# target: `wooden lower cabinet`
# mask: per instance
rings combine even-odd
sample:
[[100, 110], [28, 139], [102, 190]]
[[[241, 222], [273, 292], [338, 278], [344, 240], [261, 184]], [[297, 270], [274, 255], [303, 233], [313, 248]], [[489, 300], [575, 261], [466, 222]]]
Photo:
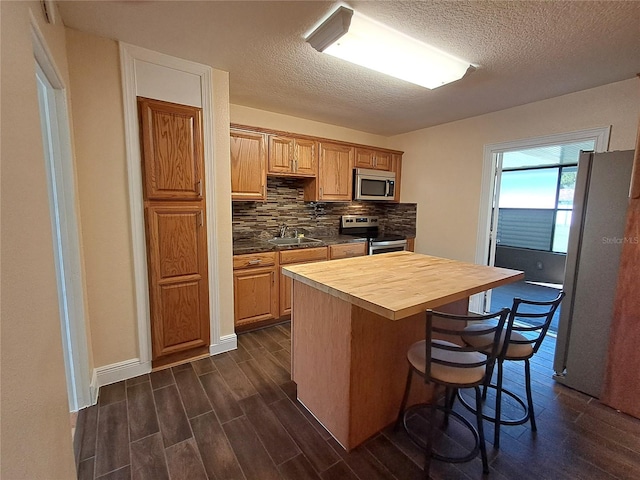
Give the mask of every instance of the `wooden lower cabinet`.
[[329, 247], [329, 258], [330, 260], [360, 256], [363, 256], [367, 254], [366, 241], [356, 242], [343, 244], [331, 245]]
[[280, 265], [279, 269], [280, 275], [280, 293], [279, 297], [280, 303], [279, 311], [281, 317], [291, 313], [291, 292], [292, 282], [290, 277], [285, 276], [282, 271], [281, 267], [327, 260], [327, 247], [321, 247], [317, 248], [313, 248], [293, 250], [283, 251], [280, 252]]
[[250, 254], [237, 255], [233, 256], [234, 280], [234, 300], [235, 326], [237, 331], [244, 331], [265, 326], [275, 322], [291, 313], [292, 298], [291, 279], [282, 273], [282, 267], [308, 263], [367, 255], [366, 241], [332, 245], [326, 247], [306, 248]]
[[[278, 303], [279, 279], [276, 252], [268, 254], [234, 256], [234, 266], [245, 264], [247, 265], [234, 268], [234, 314], [236, 327], [245, 327], [254, 323], [279, 319]], [[253, 266], [267, 263], [271, 264], [264, 266]]]
[[146, 209], [147, 245], [151, 314], [152, 352], [153, 367], [157, 367], [176, 360], [176, 355], [182, 357], [183, 352], [189, 358], [189, 351], [196, 355], [206, 352], [210, 341], [209, 328], [208, 277], [207, 263], [205, 214], [202, 206], [197, 203], [183, 204], [157, 202]]
[[413, 252], [415, 251], [415, 238], [408, 238], [407, 241], [407, 250]]

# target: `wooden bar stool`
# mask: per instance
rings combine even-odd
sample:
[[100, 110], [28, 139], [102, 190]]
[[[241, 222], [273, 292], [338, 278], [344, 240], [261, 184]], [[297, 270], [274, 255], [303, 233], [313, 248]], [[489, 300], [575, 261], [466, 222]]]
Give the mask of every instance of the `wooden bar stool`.
[[[482, 316], [465, 316], [442, 313], [427, 310], [425, 340], [414, 343], [409, 349], [407, 355], [410, 366], [405, 390], [396, 424], [396, 428], [402, 425], [413, 442], [425, 452], [424, 478], [429, 478], [431, 458], [444, 462], [458, 463], [471, 461], [480, 451], [484, 474], [489, 472], [482, 421], [482, 403], [480, 385], [486, 385], [490, 382], [492, 368], [499, 350], [500, 336], [510, 310], [506, 308], [498, 312]], [[449, 416], [453, 417], [471, 432], [476, 444], [467, 454], [459, 456], [447, 456], [437, 452], [433, 445], [435, 414], [437, 409], [444, 412], [444, 429], [448, 426]], [[425, 382], [445, 389], [445, 400], [443, 405], [438, 405], [434, 389], [434, 404], [418, 404], [405, 409], [409, 396], [412, 377], [414, 373], [423, 377]], [[457, 389], [473, 387], [476, 394], [476, 426], [451, 408]], [[429, 429], [424, 439], [410, 428], [407, 420], [421, 409], [428, 409], [430, 413]], [[464, 345], [460, 337], [461, 331], [471, 319], [484, 321], [483, 328], [468, 334], [482, 339], [477, 347], [469, 344]]]
[[[500, 425], [520, 425], [530, 421], [532, 432], [537, 430], [533, 405], [531, 387], [530, 359], [539, 349], [545, 337], [556, 311], [565, 295], [565, 291], [561, 291], [555, 299], [548, 301], [537, 301], [514, 298], [512, 308], [505, 328], [500, 337], [500, 351], [496, 361], [498, 369], [496, 383], [485, 385], [482, 396], [484, 402], [487, 395], [487, 388], [494, 389], [496, 393], [495, 408], [495, 416], [483, 415], [483, 418], [495, 424], [494, 437], [494, 448], [499, 449]], [[502, 386], [504, 361], [524, 361], [526, 399], [526, 403], [516, 394]], [[478, 337], [477, 332], [487, 328], [481, 323], [474, 323], [465, 328], [462, 334], [462, 339], [469, 345], [479, 347], [490, 338]], [[503, 394], [509, 396], [520, 406], [523, 412], [521, 418], [515, 419], [505, 419], [501, 418]], [[474, 413], [477, 409], [469, 404], [458, 391], [458, 397], [463, 405]], [[492, 370], [488, 378], [492, 378]]]

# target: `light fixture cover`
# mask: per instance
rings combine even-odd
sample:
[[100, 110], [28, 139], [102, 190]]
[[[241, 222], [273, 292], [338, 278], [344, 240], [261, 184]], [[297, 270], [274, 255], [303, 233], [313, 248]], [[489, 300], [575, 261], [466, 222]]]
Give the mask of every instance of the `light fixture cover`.
[[345, 7], [341, 6], [307, 37], [307, 41], [317, 50], [373, 70], [431, 89], [461, 79], [471, 66], [469, 62], [461, 60]]

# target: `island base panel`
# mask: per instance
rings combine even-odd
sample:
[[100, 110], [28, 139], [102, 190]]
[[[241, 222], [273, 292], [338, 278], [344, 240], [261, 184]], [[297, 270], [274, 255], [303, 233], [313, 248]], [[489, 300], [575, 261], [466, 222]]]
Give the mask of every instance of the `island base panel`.
[[304, 405], [342, 445], [347, 445], [349, 424], [350, 334], [350, 321], [351, 304], [294, 280], [293, 285], [292, 320], [292, 379], [297, 385], [297, 397]]
[[[293, 285], [292, 344], [292, 378], [298, 387], [296, 396], [330, 432], [345, 449], [350, 450], [395, 421], [401, 401], [409, 368], [406, 353], [411, 344], [425, 338], [425, 314], [418, 314], [399, 320], [393, 321], [294, 280]], [[430, 401], [433, 389], [415, 375], [409, 404]], [[468, 299], [437, 309], [454, 313], [467, 313]]]

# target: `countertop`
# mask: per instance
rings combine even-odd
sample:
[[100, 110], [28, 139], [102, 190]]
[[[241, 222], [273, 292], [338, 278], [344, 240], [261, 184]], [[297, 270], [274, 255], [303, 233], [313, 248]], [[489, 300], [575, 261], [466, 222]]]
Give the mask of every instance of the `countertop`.
[[319, 290], [392, 320], [396, 320], [469, 297], [474, 294], [509, 283], [524, 279], [524, 272], [502, 268], [484, 266], [405, 251], [284, 267], [282, 270], [285, 275]]
[[298, 245], [281, 245], [277, 246], [270, 243], [266, 240], [255, 238], [250, 239], [234, 240], [233, 245], [233, 254], [235, 255], [287, 250], [305, 248], [314, 248], [337, 244], [362, 242], [367, 240], [363, 237], [356, 237], [345, 235], [322, 236], [308, 235], [308, 237], [322, 240], [320, 242]]

